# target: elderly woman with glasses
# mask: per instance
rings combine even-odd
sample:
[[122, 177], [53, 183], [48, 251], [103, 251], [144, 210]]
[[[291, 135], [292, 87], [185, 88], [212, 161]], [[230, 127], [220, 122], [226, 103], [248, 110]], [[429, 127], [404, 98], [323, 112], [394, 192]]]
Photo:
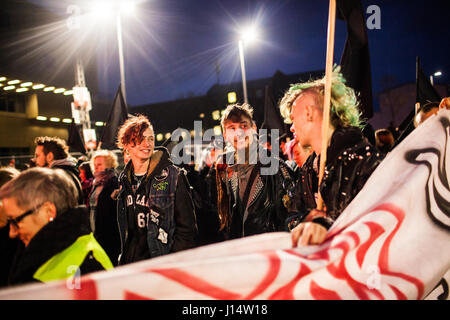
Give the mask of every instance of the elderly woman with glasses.
[[23, 249], [16, 254], [15, 260], [10, 272], [8, 281], [10, 285], [36, 281], [44, 282], [68, 278], [76, 273], [80, 275], [90, 272], [113, 268], [112, 264], [102, 247], [98, 244], [90, 230], [87, 212], [85, 206], [77, 206], [76, 188], [69, 176], [61, 169], [33, 168], [23, 172], [15, 178], [6, 183], [0, 190], [0, 199], [8, 220], [10, 238], [20, 238], [24, 245]]

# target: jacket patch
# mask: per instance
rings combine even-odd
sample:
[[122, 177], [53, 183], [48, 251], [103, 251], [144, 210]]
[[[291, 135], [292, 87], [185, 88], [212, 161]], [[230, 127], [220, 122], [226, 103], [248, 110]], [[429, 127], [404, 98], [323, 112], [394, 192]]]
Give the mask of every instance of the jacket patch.
[[160, 213], [158, 213], [152, 209], [150, 211], [150, 217], [152, 222], [156, 224], [159, 224], [159, 218], [158, 220], [159, 214]]
[[159, 228], [159, 230], [158, 241], [159, 239], [162, 243], [167, 244], [168, 236], [168, 234], [161, 228]]
[[165, 180], [165, 178], [166, 180], [169, 174], [169, 172], [167, 168], [166, 168], [162, 170], [160, 175], [156, 177], [155, 176], [155, 180], [160, 182]]
[[152, 186], [155, 190], [160, 191], [166, 191], [167, 187], [170, 184], [167, 182], [157, 182], [159, 183], [154, 183]]

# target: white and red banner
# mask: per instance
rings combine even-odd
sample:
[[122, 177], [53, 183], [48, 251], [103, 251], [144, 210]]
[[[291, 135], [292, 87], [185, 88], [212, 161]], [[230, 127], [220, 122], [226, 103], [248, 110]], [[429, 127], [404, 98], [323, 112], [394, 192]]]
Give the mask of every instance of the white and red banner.
[[271, 233], [226, 242], [194, 249], [117, 268], [115, 270], [91, 274], [81, 278], [47, 284], [34, 284], [0, 291], [0, 299], [357, 299], [447, 299], [450, 263], [450, 171], [450, 144], [449, 139], [450, 111], [443, 110], [415, 130], [396, 148], [384, 160], [370, 178], [363, 189], [336, 221], [322, 245], [292, 249], [290, 235], [286, 233]]

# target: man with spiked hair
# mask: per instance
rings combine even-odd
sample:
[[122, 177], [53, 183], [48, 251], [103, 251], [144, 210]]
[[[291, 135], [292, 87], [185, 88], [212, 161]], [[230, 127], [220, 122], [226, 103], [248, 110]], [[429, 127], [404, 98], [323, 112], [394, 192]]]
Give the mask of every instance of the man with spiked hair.
[[[292, 123], [291, 129], [302, 146], [309, 147], [314, 151], [302, 167], [300, 171], [301, 179], [296, 191], [298, 201], [296, 205], [298, 214], [294, 215], [289, 223], [289, 228], [292, 233], [293, 246], [297, 246], [298, 241], [301, 245], [319, 244], [324, 241], [327, 231], [333, 223], [361, 189], [371, 174], [382, 160], [382, 156], [363, 136], [357, 97], [353, 89], [345, 85], [345, 80], [340, 72], [340, 66], [333, 71], [332, 81], [329, 129], [326, 136], [322, 137], [322, 128], [325, 78], [321, 79], [292, 85], [280, 102], [280, 111], [284, 118], [286, 123]], [[324, 177], [318, 187], [318, 161], [321, 151], [322, 139], [326, 139], [328, 145]], [[318, 188], [325, 205], [323, 211], [316, 210], [316, 201]]]

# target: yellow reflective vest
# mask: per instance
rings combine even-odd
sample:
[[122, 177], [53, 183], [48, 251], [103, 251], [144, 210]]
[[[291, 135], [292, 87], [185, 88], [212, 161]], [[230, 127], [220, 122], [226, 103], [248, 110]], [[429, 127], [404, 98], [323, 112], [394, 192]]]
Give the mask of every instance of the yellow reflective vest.
[[66, 279], [73, 276], [82, 264], [89, 252], [92, 251], [95, 259], [102, 265], [105, 270], [112, 269], [113, 266], [109, 258], [104, 250], [93, 236], [93, 232], [87, 235], [81, 236], [70, 246], [47, 261], [40, 267], [38, 269], [33, 276], [34, 279], [44, 282], [63, 279]]

